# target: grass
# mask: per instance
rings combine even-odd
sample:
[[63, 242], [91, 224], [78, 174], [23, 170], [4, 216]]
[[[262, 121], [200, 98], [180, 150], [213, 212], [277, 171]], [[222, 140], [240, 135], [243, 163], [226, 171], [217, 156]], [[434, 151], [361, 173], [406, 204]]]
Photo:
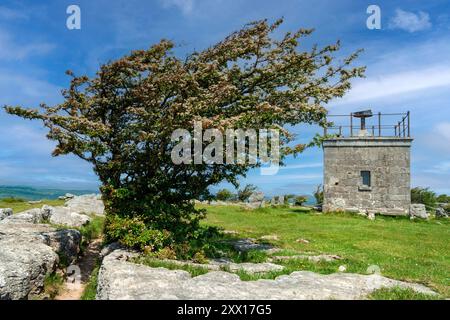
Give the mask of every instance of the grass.
[[287, 275], [293, 272], [301, 270], [306, 270], [311, 271], [322, 274], [329, 274], [337, 272], [339, 267], [343, 262], [342, 260], [330, 262], [321, 261], [319, 262], [312, 262], [306, 259], [294, 259], [290, 260], [282, 261], [276, 263], [284, 266], [284, 269], [279, 271], [272, 271], [264, 273], [258, 273], [254, 274], [248, 273], [242, 269], [235, 273], [240, 277], [242, 281], [253, 281], [261, 279], [268, 279], [272, 280], [281, 275]]
[[239, 271], [235, 272], [240, 278], [243, 281], [255, 281], [261, 279], [268, 279], [272, 280], [281, 275], [287, 274], [289, 273], [285, 270], [281, 271], [272, 271], [264, 273], [254, 273], [256, 274], [249, 273], [243, 270], [237, 270]]
[[443, 298], [439, 296], [426, 294], [417, 292], [409, 288], [392, 287], [394, 288], [382, 288], [374, 291], [369, 295], [369, 299], [376, 300], [442, 300]]
[[44, 205], [56, 206], [60, 206], [64, 205], [65, 201], [63, 200], [49, 200], [45, 199], [38, 203], [29, 204], [28, 201], [20, 198], [2, 198], [4, 199], [0, 199], [0, 209], [3, 208], [11, 208], [15, 214], [24, 211], [35, 208], [40, 208]]
[[8, 198], [4, 198], [0, 200], [4, 202], [5, 203], [11, 203], [20, 202], [24, 202], [27, 200], [20, 198], [10, 197], [6, 197]]
[[236, 255], [233, 260], [233, 262], [240, 263], [250, 262], [255, 263], [262, 263], [267, 261], [268, 255], [266, 252], [259, 250], [248, 250], [250, 251], [241, 252]]
[[[425, 284], [446, 297], [450, 297], [450, 252], [448, 242], [450, 238], [450, 222], [446, 219], [424, 221], [416, 220], [412, 221], [403, 217], [377, 217], [375, 221], [351, 214], [341, 213], [319, 215], [303, 208], [290, 207], [266, 208], [254, 210], [245, 209], [235, 206], [200, 206], [207, 209], [208, 213], [205, 224], [220, 227], [224, 229], [238, 231], [238, 237], [260, 238], [265, 235], [277, 235], [279, 240], [269, 242], [283, 249], [278, 255], [330, 253], [340, 255], [344, 260], [316, 263], [300, 259], [278, 262], [286, 267], [283, 271], [252, 275], [241, 271], [237, 273], [243, 280], [272, 279], [282, 274], [287, 274], [297, 270], [307, 270], [325, 274], [336, 272], [340, 265], [345, 265], [348, 272], [366, 274], [368, 266], [375, 265], [380, 267], [382, 275], [395, 279]], [[221, 254], [235, 262], [262, 262], [266, 260], [267, 254], [257, 251], [239, 254], [225, 242], [216, 244]], [[44, 200], [36, 204], [30, 204], [25, 200], [17, 198], [5, 198], [0, 200], [0, 208], [12, 208], [15, 213], [34, 208], [40, 208], [45, 204], [53, 206], [65, 205], [63, 200]], [[377, 290], [369, 297], [373, 299], [426, 299], [431, 297], [413, 291], [409, 289], [394, 288]], [[176, 264], [143, 257], [138, 262], [154, 267], [164, 267], [170, 269], [182, 269], [194, 276], [206, 273], [206, 268], [187, 266], [181, 267]], [[80, 229], [84, 244], [101, 235], [104, 221], [104, 217], [93, 217], [91, 223]], [[82, 299], [95, 299], [98, 266], [92, 274]], [[46, 289], [50, 296], [56, 295], [60, 276], [53, 274], [46, 278]], [[307, 239], [309, 243], [297, 242], [296, 239]]]
[[96, 296], [97, 287], [98, 281], [98, 275], [100, 267], [100, 261], [99, 263], [98, 261], [96, 266], [93, 270], [91, 274], [81, 297], [80, 300], [95, 300]]
[[[305, 259], [296, 259], [278, 263], [285, 267], [283, 270], [252, 274], [242, 270], [235, 272], [240, 278], [243, 281], [252, 281], [262, 279], [274, 279], [281, 275], [290, 274], [295, 271], [302, 270], [310, 270], [318, 273], [327, 274], [333, 273], [337, 271], [340, 264], [337, 262], [321, 262], [317, 263], [311, 262]], [[151, 256], [139, 256], [133, 260], [133, 262], [156, 268], [165, 268], [171, 270], [183, 270], [189, 272], [193, 277], [207, 273], [208, 269], [200, 266], [182, 265], [168, 261], [163, 261]], [[221, 271], [231, 272], [227, 266], [222, 266]], [[256, 259], [259, 261], [251, 261], [257, 263], [267, 261]], [[244, 262], [248, 262], [246, 259]]]
[[47, 275], [44, 280], [44, 294], [48, 295], [50, 299], [54, 299], [57, 295], [62, 287], [64, 283], [64, 280], [62, 276], [56, 273], [52, 273]]
[[100, 216], [92, 215], [91, 218], [90, 222], [86, 225], [79, 228], [78, 229], [80, 232], [82, 236], [82, 240], [81, 247], [82, 251], [93, 239], [96, 239], [102, 237], [105, 220], [105, 216]]
[[232, 244], [232, 241], [235, 241], [239, 238], [227, 236], [225, 236], [218, 239], [211, 239], [205, 252], [208, 258], [225, 258], [233, 262], [238, 263], [243, 263], [248, 262], [259, 263], [267, 261], [268, 255], [266, 252], [259, 250], [251, 250], [243, 252], [237, 251]]
[[[309, 270], [322, 273], [335, 273], [340, 265], [345, 265], [348, 272], [366, 274], [368, 266], [377, 265], [381, 270], [382, 275], [395, 279], [425, 284], [447, 297], [450, 296], [449, 284], [450, 254], [448, 242], [450, 235], [449, 221], [445, 219], [424, 221], [415, 220], [411, 221], [405, 217], [389, 217], [377, 216], [375, 221], [351, 214], [317, 214], [313, 212], [306, 212], [302, 209], [285, 207], [250, 210], [232, 206], [201, 206], [207, 209], [208, 214], [204, 224], [222, 227], [227, 230], [237, 231], [240, 237], [258, 238], [265, 235], [277, 235], [279, 240], [271, 242], [278, 247], [285, 249], [285, 252], [300, 252], [304, 254], [318, 254], [322, 253], [337, 254], [345, 259], [329, 263], [314, 263], [303, 260], [296, 260], [282, 263], [289, 270]], [[309, 243], [297, 242], [296, 239], [307, 239]]]

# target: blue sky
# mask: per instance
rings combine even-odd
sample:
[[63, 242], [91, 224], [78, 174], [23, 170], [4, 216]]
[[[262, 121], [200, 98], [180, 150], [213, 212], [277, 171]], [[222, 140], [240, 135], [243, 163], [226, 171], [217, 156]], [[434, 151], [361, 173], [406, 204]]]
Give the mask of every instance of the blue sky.
[[[377, 112], [398, 112], [411, 111], [413, 143], [412, 154], [412, 186], [429, 186], [436, 191], [450, 193], [450, 4], [447, 0], [421, 1], [332, 1], [280, 0], [276, 1], [230, 0], [145, 0], [87, 1], [83, 0], [23, 1], [3, 0], [0, 5], [0, 104], [19, 105], [35, 107], [44, 102], [51, 104], [61, 102], [60, 90], [68, 85], [69, 80], [64, 73], [69, 68], [77, 74], [94, 74], [100, 64], [119, 57], [134, 49], [144, 49], [163, 38], [171, 39], [179, 45], [175, 51], [181, 56], [193, 50], [200, 50], [220, 40], [228, 34], [252, 20], [286, 18], [281, 31], [295, 30], [301, 27], [316, 28], [315, 32], [305, 44], [306, 49], [314, 43], [325, 44], [341, 39], [343, 56], [361, 47], [366, 50], [357, 63], [367, 66], [367, 78], [354, 81], [354, 88], [347, 96], [328, 105], [330, 113], [344, 113], [367, 108]], [[89, 165], [72, 156], [52, 158], [50, 154], [54, 144], [45, 138], [46, 131], [36, 123], [23, 121], [0, 112], [0, 185], [26, 185], [73, 189], [94, 189], [99, 184]], [[276, 176], [261, 176], [258, 170], [249, 173], [242, 183], [254, 183], [268, 195], [291, 193], [309, 193], [322, 179], [322, 150], [310, 149], [295, 159], [288, 159], [285, 166]], [[81, 7], [81, 30], [67, 30], [66, 25], [66, 9], [71, 3]], [[381, 7], [382, 30], [369, 30], [366, 26], [367, 8], [371, 3]], [[298, 135], [298, 141], [308, 141], [319, 128], [300, 126], [293, 129]]]

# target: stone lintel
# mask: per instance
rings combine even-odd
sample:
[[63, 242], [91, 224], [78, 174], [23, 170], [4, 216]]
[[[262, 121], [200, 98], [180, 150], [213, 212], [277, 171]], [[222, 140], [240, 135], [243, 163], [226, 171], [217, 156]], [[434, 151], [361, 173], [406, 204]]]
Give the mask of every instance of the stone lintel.
[[322, 144], [324, 148], [327, 147], [410, 147], [413, 140], [413, 138], [401, 137], [369, 137], [342, 137], [330, 138], [323, 140]]

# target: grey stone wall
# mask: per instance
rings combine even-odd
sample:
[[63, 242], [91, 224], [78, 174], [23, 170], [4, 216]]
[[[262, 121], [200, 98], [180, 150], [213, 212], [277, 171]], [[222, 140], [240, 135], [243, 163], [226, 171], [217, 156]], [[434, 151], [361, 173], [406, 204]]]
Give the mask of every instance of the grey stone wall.
[[[323, 142], [324, 158], [324, 198], [323, 211], [348, 211], [370, 213], [377, 213], [393, 215], [408, 215], [410, 200], [410, 154], [411, 138], [388, 137], [349, 137], [328, 139]], [[362, 185], [361, 171], [371, 171], [371, 187], [367, 188]]]

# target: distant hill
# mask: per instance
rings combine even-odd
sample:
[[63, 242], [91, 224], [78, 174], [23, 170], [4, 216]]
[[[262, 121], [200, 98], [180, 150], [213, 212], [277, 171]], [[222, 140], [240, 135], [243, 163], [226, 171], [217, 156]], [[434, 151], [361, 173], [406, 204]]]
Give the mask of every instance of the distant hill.
[[56, 199], [60, 196], [69, 193], [76, 195], [79, 195], [93, 193], [98, 193], [98, 190], [78, 190], [54, 189], [38, 188], [23, 186], [0, 186], [0, 199], [12, 197], [16, 198], [20, 198], [28, 200], [52, 199]]

